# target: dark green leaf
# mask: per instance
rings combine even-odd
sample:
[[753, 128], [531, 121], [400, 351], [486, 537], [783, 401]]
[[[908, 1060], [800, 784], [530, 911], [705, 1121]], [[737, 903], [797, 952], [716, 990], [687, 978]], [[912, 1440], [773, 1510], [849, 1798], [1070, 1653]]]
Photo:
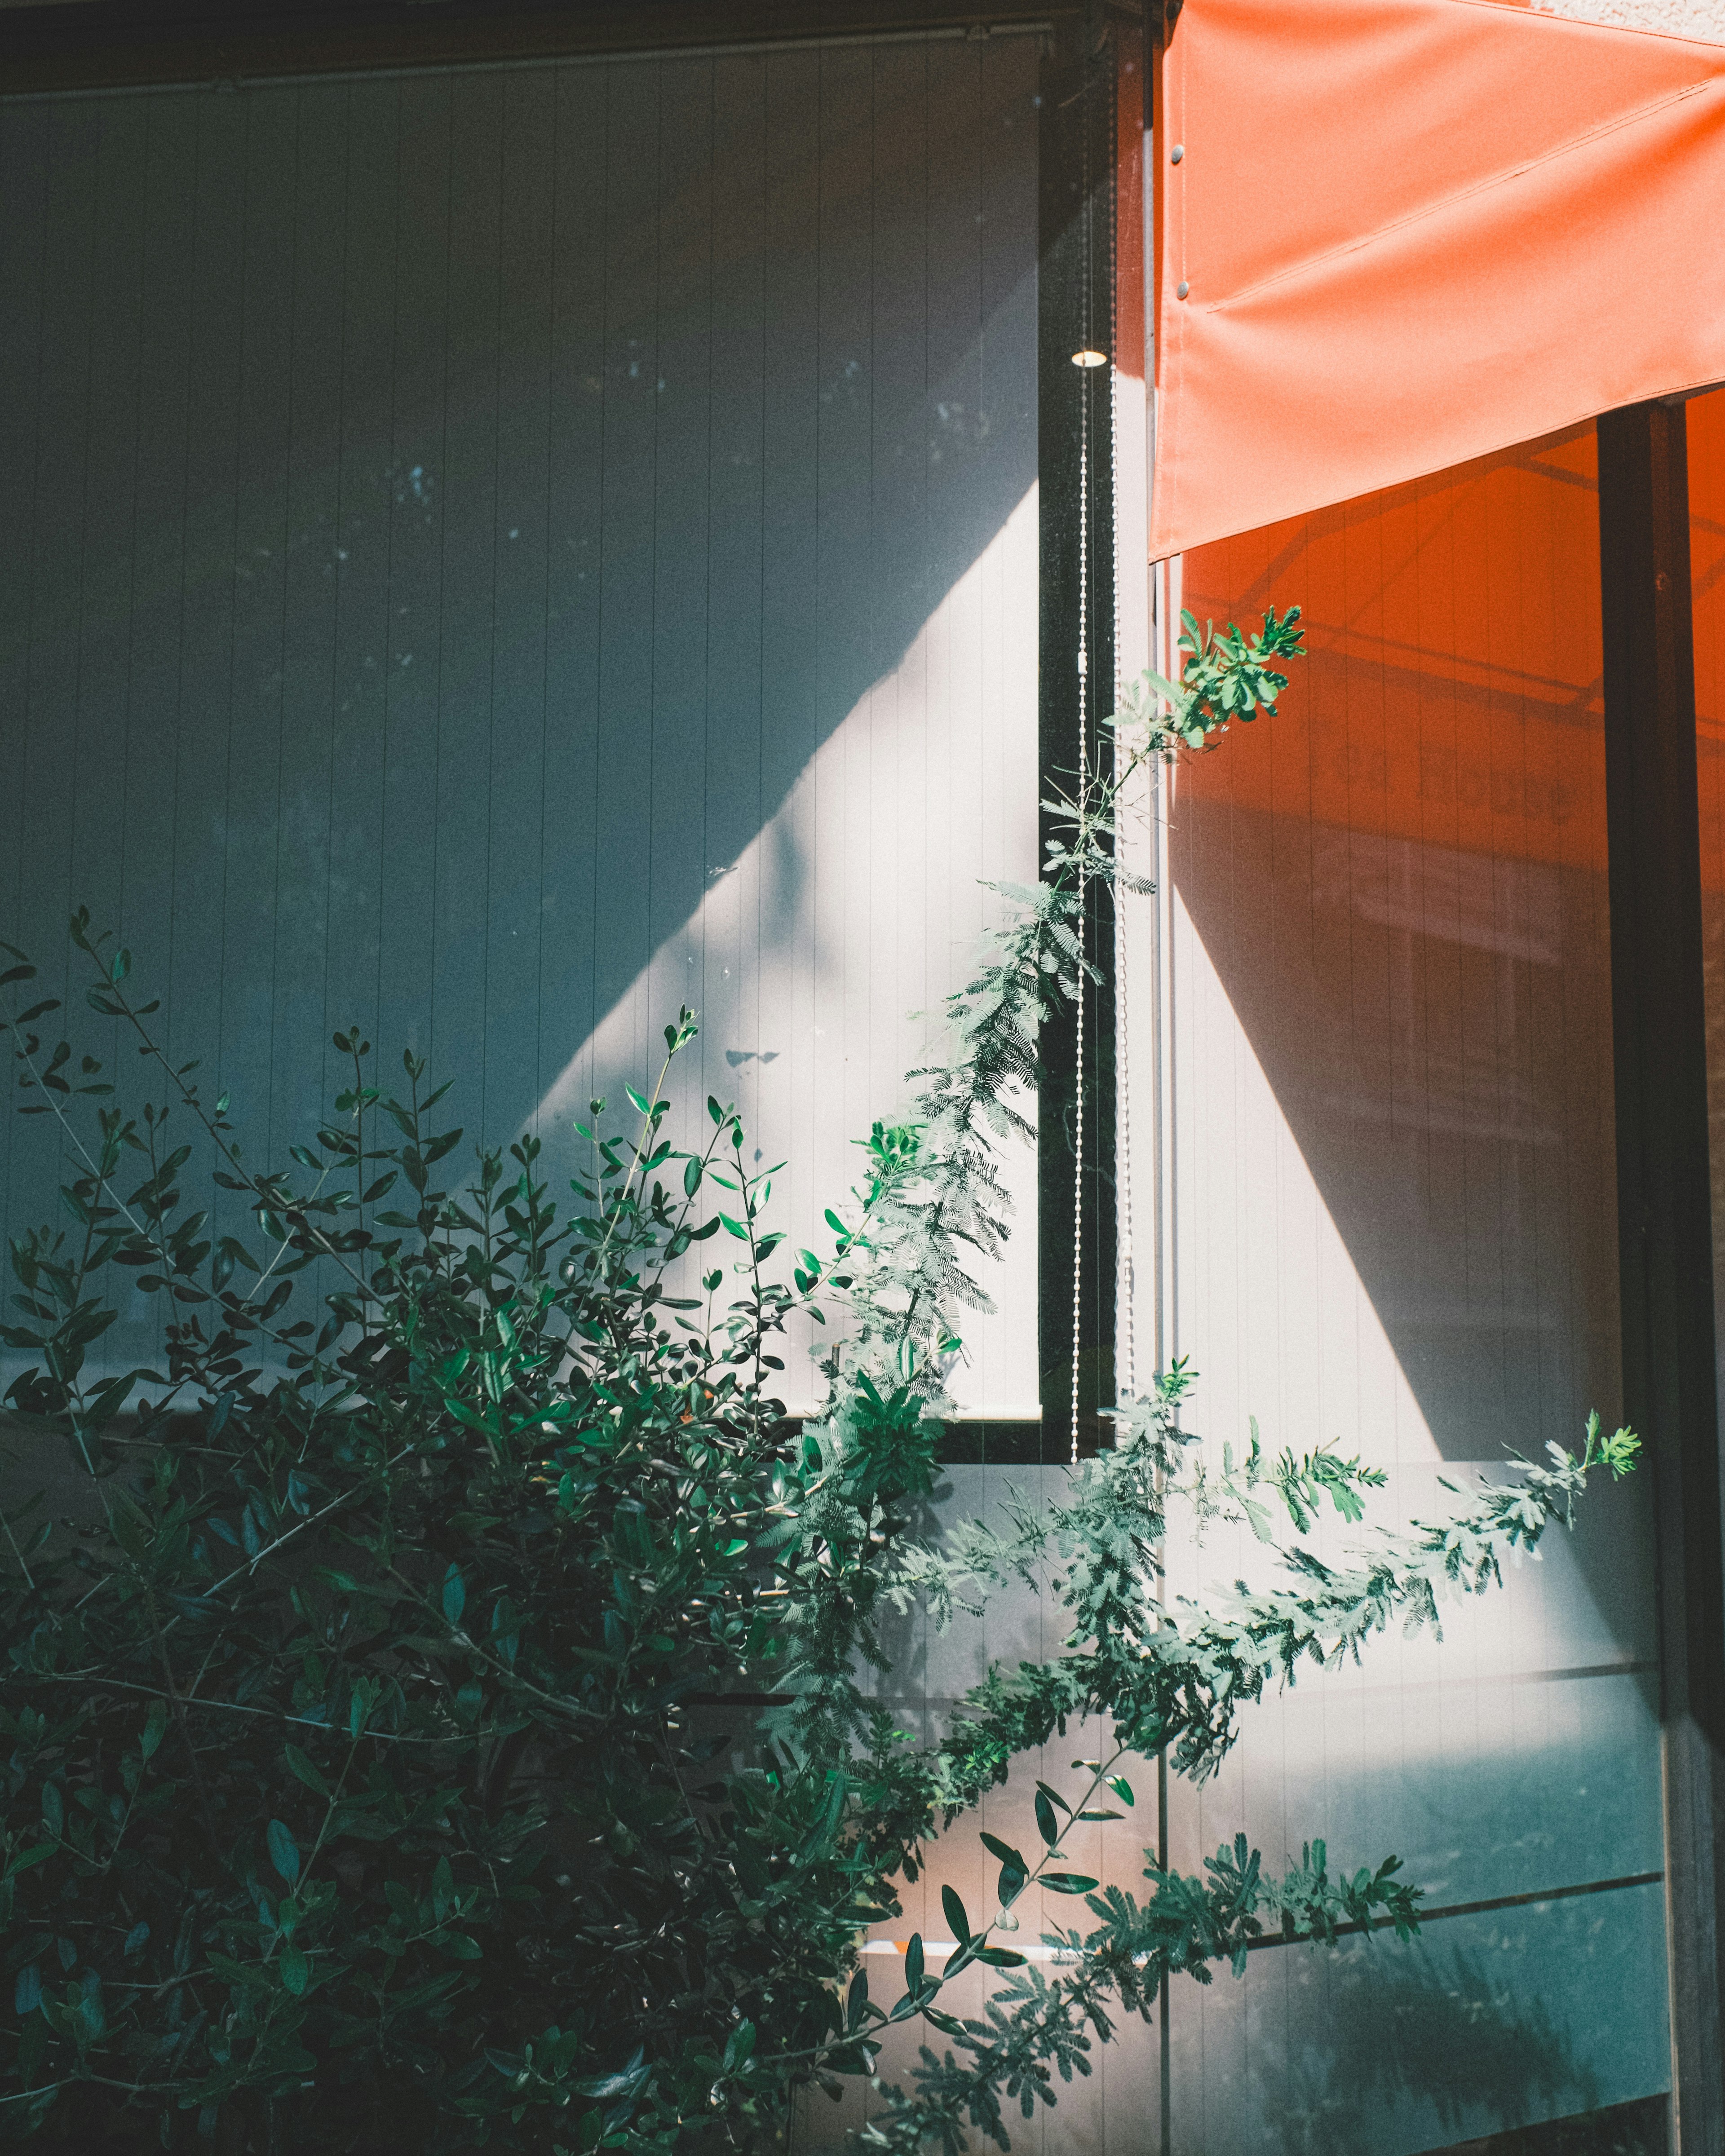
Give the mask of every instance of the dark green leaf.
[[283, 1747], [285, 1763], [293, 1774], [321, 1797], [328, 1799], [332, 1793], [326, 1779], [305, 1752], [298, 1746], [290, 1743]]
[[1022, 1873], [1028, 1873], [1030, 1867], [1020, 1852], [1014, 1847], [1004, 1842], [988, 1832], [983, 1830], [980, 1836], [983, 1844], [1004, 1865]]
[[297, 1845], [290, 1831], [281, 1820], [272, 1819], [268, 1825], [267, 1839], [270, 1859], [279, 1874], [290, 1887], [295, 1884], [300, 1875], [300, 1860]]

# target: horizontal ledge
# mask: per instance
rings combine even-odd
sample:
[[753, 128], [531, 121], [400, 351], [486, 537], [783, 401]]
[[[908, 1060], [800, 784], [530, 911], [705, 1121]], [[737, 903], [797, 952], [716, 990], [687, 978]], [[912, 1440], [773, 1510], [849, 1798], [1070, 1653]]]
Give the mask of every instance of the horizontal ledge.
[[[417, 59], [333, 53], [326, 64], [269, 64], [293, 33], [277, 38], [196, 28], [176, 40], [172, 55], [151, 73], [149, 47], [126, 49], [119, 37], [111, 41], [125, 54], [119, 66], [102, 70], [100, 45], [92, 44], [89, 57], [56, 53], [8, 60], [0, 35], [0, 69], [36, 78], [17, 88], [0, 88], [0, 105], [69, 97], [115, 97], [158, 92], [231, 92], [312, 84], [408, 80], [449, 74], [761, 57], [791, 53], [911, 44], [983, 43], [1025, 36], [1047, 39], [1055, 33], [1053, 18], [971, 17], [922, 27], [902, 25], [718, 39], [608, 46], [578, 43], [551, 10], [544, 11], [552, 26], [540, 38], [525, 37], [525, 49], [506, 53], [485, 50], [485, 23], [460, 23], [452, 36], [425, 39], [443, 47]], [[386, 47], [440, 24], [429, 14], [388, 27], [382, 39]], [[340, 26], [316, 24], [300, 32], [300, 37], [341, 37]], [[378, 27], [367, 24], [349, 38], [357, 44]], [[190, 49], [206, 63], [201, 69], [183, 57]], [[91, 25], [77, 26], [89, 38]]]
[[[1526, 1671], [1489, 1671], [1363, 1686], [1341, 1696], [1345, 1702], [1364, 1697], [1466, 1689], [1476, 1691], [1493, 1686], [1563, 1683], [1657, 1673], [1657, 1662], [1642, 1660]], [[867, 1693], [863, 1696], [867, 1705], [901, 1710], [930, 1711], [957, 1710], [966, 1703], [963, 1696], [917, 1693]], [[794, 1704], [795, 1695], [737, 1691], [730, 1693], [705, 1692], [689, 1695], [688, 1703], [696, 1706], [784, 1706]], [[1286, 1697], [1290, 1691], [1299, 1699], [1298, 1685], [1291, 1685], [1277, 1697]], [[1315, 1697], [1309, 1690], [1303, 1697], [1307, 1703]]]

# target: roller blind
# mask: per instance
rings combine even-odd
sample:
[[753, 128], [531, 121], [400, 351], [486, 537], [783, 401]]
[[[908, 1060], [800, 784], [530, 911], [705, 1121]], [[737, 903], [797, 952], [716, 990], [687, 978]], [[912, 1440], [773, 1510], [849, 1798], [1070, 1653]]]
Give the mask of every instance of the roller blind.
[[[0, 931], [63, 968], [64, 915], [80, 902], [132, 946], [176, 1058], [200, 1055], [256, 1156], [283, 1153], [341, 1079], [330, 1034], [357, 1019], [390, 1070], [409, 1045], [455, 1081], [459, 1120], [499, 1144], [536, 1127], [564, 1168], [571, 1116], [649, 1072], [664, 1024], [687, 1003], [703, 1026], [679, 1100], [736, 1099], [764, 1157], [788, 1161], [774, 1204], [793, 1241], [810, 1240], [857, 1173], [851, 1141], [899, 1106], [942, 998], [959, 983], [990, 902], [980, 881], [1033, 877], [1036, 853], [1035, 41], [1004, 37], [418, 75], [0, 104]], [[1035, 1400], [1034, 1173], [1018, 1231], [957, 1389], [981, 1413]], [[0, 1205], [10, 1230], [53, 1216], [62, 1166], [49, 1130], [0, 1127]], [[152, 1313], [141, 1299], [116, 1354], [148, 1345]]]

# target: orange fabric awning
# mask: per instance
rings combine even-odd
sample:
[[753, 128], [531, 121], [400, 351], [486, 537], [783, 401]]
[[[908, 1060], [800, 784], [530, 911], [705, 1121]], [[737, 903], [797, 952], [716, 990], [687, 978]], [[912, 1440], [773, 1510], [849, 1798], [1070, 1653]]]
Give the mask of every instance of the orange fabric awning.
[[1558, 430], [1615, 407], [1725, 380], [1725, 46], [1585, 24], [1475, 0], [1189, 0], [1167, 38], [1157, 103], [1157, 428], [1151, 559], [1409, 480]]

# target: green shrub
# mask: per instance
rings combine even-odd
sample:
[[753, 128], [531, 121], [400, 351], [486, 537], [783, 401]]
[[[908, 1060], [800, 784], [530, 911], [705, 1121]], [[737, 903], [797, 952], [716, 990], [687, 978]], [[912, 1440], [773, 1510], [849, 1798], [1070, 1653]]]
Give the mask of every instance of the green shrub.
[[[1149, 1869], [1142, 1901], [1067, 1868], [1063, 1826], [1132, 1805], [1131, 1757], [1165, 1750], [1177, 1772], [1208, 1773], [1263, 1686], [1494, 1578], [1500, 1555], [1563, 1517], [1594, 1466], [1627, 1467], [1634, 1439], [1599, 1439], [1337, 1571], [1299, 1547], [1323, 1496], [1354, 1518], [1373, 1476], [1332, 1454], [1205, 1466], [1176, 1419], [1183, 1371], [1119, 1408], [1117, 1439], [1046, 1515], [932, 1543], [913, 1531], [935, 1481], [942, 1363], [975, 1291], [967, 1272], [1006, 1232], [995, 1159], [1049, 1000], [1076, 990], [1084, 884], [1110, 879], [1117, 785], [1096, 783], [951, 1014], [952, 1039], [906, 1123], [875, 1127], [865, 1176], [826, 1249], [785, 1261], [734, 1110], [713, 1100], [699, 1150], [668, 1142], [665, 1083], [632, 1098], [633, 1136], [584, 1127], [591, 1166], [554, 1202], [532, 1138], [472, 1158], [411, 1055], [398, 1095], [374, 1085], [357, 1032], [336, 1036], [352, 1078], [290, 1171], [248, 1166], [228, 1116], [158, 1051], [125, 952], [74, 920], [92, 1009], [136, 1036], [166, 1096], [128, 1111], [94, 1060], [38, 1037], [51, 1000], [13, 1014], [28, 1111], [58, 1116], [74, 1161], [64, 1224], [15, 1240], [13, 1407], [39, 1445], [62, 1445], [95, 1502], [89, 1531], [72, 1533], [26, 1503], [5, 1516], [2, 1946], [16, 2009], [0, 2046], [3, 2129], [96, 2148], [732, 2151], [783, 2145], [798, 2092], [875, 2071], [882, 2024], [918, 2018], [936, 2038], [908, 2092], [882, 2087], [872, 2138], [897, 2149], [1006, 2133], [1005, 2108], [1048, 2101], [1120, 2011], [1147, 2011], [1164, 1974], [1235, 1965], [1267, 1924], [1323, 1940], [1342, 1922], [1414, 1927], [1417, 1898], [1395, 1866], [1332, 1876], [1320, 1842], [1281, 1881], [1240, 1840], [1194, 1880]], [[1047, 1662], [991, 1672], [933, 1746], [914, 1744], [858, 1687], [883, 1610], [925, 1600], [939, 1616], [1050, 1568], [1068, 1636]], [[1034, 1851], [983, 1836], [999, 1867], [988, 1908], [942, 1897], [960, 1949], [937, 1974], [913, 1941], [891, 2011], [869, 2000], [856, 1948], [927, 1852], [1023, 1753], [1080, 1722], [1111, 1732], [1101, 1756], [1037, 1793]], [[1262, 639], [1193, 638], [1187, 682], [1131, 705], [1118, 723], [1122, 773], [1269, 703], [1298, 634], [1271, 616]], [[1156, 1559], [1168, 1503], [1183, 1495], [1203, 1516], [1290, 1522], [1289, 1584], [1203, 1611], [1163, 1605]], [[793, 1428], [778, 1395], [788, 1322], [824, 1307], [834, 1333], [820, 1419]], [[1013, 1905], [1033, 1882], [1088, 1911], [1046, 1974], [1011, 1946]], [[124, 1296], [141, 1289], [162, 1306], [161, 1368], [114, 1373], [96, 1358]], [[198, 1147], [212, 1148], [248, 1235], [220, 1234], [180, 1198]], [[967, 2020], [942, 2004], [943, 1983], [976, 1962], [1001, 1973], [991, 2004]], [[667, 1068], [694, 1033], [688, 1012], [667, 1033]], [[1, 981], [24, 996], [33, 966], [18, 952]]]

